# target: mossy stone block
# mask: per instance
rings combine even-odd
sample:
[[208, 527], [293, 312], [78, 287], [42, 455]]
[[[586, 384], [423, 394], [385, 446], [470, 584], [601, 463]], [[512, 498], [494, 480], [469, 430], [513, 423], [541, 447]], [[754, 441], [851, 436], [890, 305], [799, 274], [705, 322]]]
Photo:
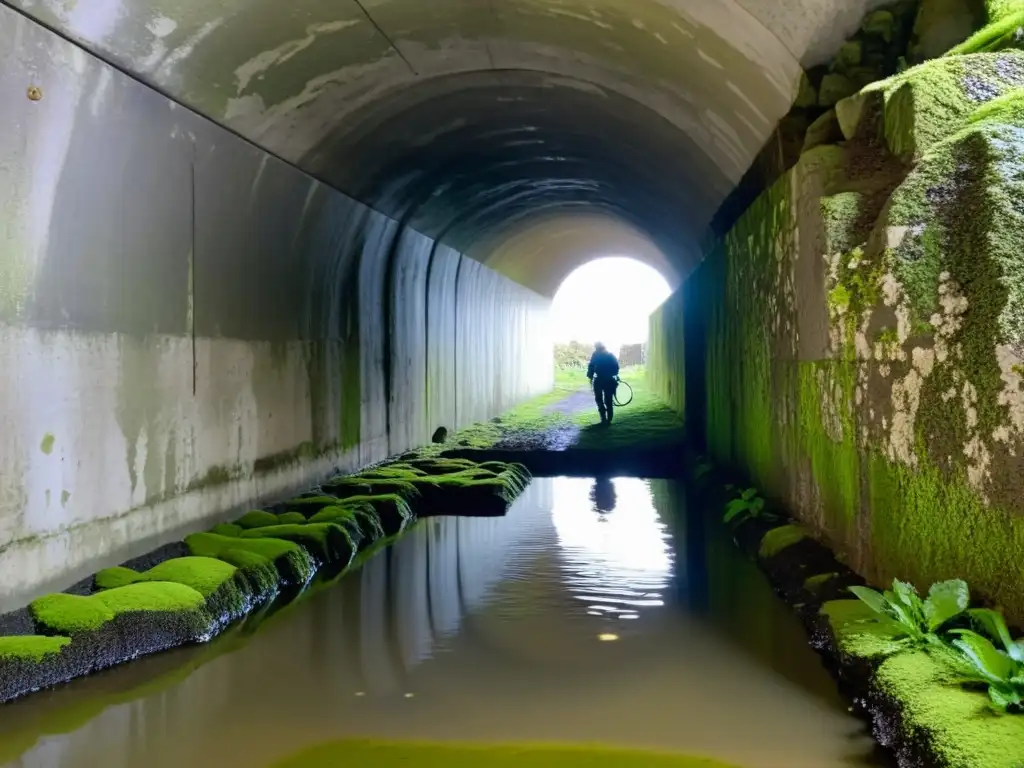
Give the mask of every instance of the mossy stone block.
[[793, 107], [804, 109], [816, 106], [818, 102], [818, 97], [817, 92], [806, 73], [802, 71], [795, 101]]
[[892, 12], [885, 10], [877, 10], [866, 15], [862, 21], [861, 30], [865, 35], [870, 36], [877, 37], [887, 43], [892, 42], [896, 28], [896, 21]]
[[810, 126], [805, 134], [802, 151], [805, 152], [818, 146], [835, 143], [842, 140], [843, 136], [841, 132], [835, 110], [831, 109], [818, 117]]
[[852, 40], [845, 43], [840, 47], [833, 60], [833, 66], [837, 71], [845, 73], [849, 68], [857, 66], [861, 64], [863, 56], [863, 46], [860, 40]]
[[25, 635], [27, 636], [6, 636], [0, 637], [0, 661], [25, 661], [36, 662], [41, 661], [47, 657], [59, 654], [63, 648], [71, 642], [71, 638], [62, 636]]
[[1024, 717], [1017, 715], [998, 715], [990, 704], [986, 692], [977, 688], [967, 688], [953, 666], [944, 658], [942, 649], [895, 654], [883, 662], [876, 671], [875, 680], [877, 687], [900, 704], [905, 727], [911, 739], [924, 741], [938, 760], [937, 765], [985, 768], [1019, 768], [1024, 762]]
[[938, 57], [969, 38], [976, 28], [985, 22], [979, 17], [977, 0], [921, 0], [913, 31], [913, 42], [908, 52], [910, 60], [914, 64]]
[[778, 555], [786, 549], [807, 538], [810, 533], [800, 525], [784, 525], [767, 532], [761, 541], [758, 554], [761, 559], [769, 559]]
[[857, 92], [857, 86], [851, 79], [842, 74], [836, 73], [830, 73], [825, 75], [820, 86], [818, 102], [820, 107], [831, 107], [841, 100]]
[[905, 634], [897, 623], [883, 618], [874, 612], [862, 601], [858, 599], [828, 601], [822, 606], [821, 613], [828, 621], [838, 649], [845, 655], [871, 662], [887, 657], [908, 649]]

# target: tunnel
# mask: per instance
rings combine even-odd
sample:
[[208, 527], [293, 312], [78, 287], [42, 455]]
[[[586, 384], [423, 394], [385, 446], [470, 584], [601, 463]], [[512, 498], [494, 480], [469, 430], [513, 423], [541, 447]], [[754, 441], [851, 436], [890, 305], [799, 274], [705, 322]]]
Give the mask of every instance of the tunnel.
[[4, 85], [11, 98], [5, 144], [5, 369], [19, 371], [6, 393], [4, 590], [11, 594], [67, 574], [120, 546], [161, 537], [203, 516], [276, 491], [307, 485], [331, 464], [358, 467], [426, 442], [439, 426], [453, 429], [493, 416], [549, 387], [544, 314], [559, 284], [576, 267], [602, 254], [628, 254], [654, 267], [676, 288], [698, 262], [711, 217], [742, 176], [796, 96], [804, 67], [816, 64], [860, 23], [864, 4], [807, 1], [773, 9], [759, 2], [665, 3], [444, 3], [425, 10], [415, 3], [310, 2], [287, 8], [271, 3], [215, 4], [205, 8], [111, 3], [67, 8], [26, 1], [3, 6]]
[[648, 386], [680, 420], [678, 461], [692, 467], [711, 461], [777, 506], [863, 580], [879, 586], [900, 578], [926, 596], [931, 584], [963, 579], [981, 605], [999, 607], [1011, 624], [1024, 622], [1024, 502], [1024, 243], [1021, 238], [1024, 152], [1024, 6], [1016, 0], [405, 0], [139, 0], [0, 0], [0, 367], [4, 372], [0, 450], [0, 605], [3, 611], [262, 502], [304, 492], [334, 472], [354, 472], [501, 416], [554, 390], [550, 303], [567, 276], [594, 259], [624, 255], [659, 271], [674, 292], [652, 315], [645, 356]]

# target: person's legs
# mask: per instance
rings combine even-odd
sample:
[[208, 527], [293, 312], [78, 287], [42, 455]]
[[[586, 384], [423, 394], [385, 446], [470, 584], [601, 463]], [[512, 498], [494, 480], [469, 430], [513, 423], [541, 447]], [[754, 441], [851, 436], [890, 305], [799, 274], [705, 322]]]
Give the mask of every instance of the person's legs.
[[613, 410], [614, 406], [613, 404], [615, 388], [613, 383], [604, 387], [603, 395], [605, 403], [605, 407], [608, 422], [611, 423], [613, 416]]
[[603, 399], [603, 389], [599, 383], [595, 380], [593, 384], [593, 389], [596, 402], [602, 423], [604, 423], [607, 419], [604, 400]]

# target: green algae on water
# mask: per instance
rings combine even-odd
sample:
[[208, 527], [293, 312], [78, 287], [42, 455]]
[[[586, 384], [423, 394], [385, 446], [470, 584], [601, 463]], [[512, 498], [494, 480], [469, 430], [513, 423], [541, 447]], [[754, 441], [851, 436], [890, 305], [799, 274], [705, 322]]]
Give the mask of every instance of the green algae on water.
[[594, 747], [527, 745], [487, 745], [473, 744], [376, 742], [364, 740], [348, 740], [324, 744], [304, 751], [277, 764], [276, 768], [339, 768], [354, 765], [371, 765], [377, 768], [414, 765], [418, 768], [505, 768], [521, 768], [526, 765], [536, 768], [590, 768], [614, 766], [620, 768], [732, 768], [726, 764], [712, 759], [678, 754]]

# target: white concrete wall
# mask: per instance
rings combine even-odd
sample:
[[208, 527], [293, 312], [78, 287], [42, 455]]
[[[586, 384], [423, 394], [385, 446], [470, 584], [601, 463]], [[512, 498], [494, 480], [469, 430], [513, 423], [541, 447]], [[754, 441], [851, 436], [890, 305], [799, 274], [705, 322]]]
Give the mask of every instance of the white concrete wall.
[[[0, 361], [0, 611], [44, 589], [62, 587], [100, 566], [171, 540], [204, 519], [317, 482], [335, 466], [356, 467], [427, 441], [434, 428], [486, 417], [551, 386], [550, 360], [526, 339], [541, 341], [548, 302], [496, 274], [360, 205], [123, 75], [7, 8], [0, 9]], [[454, 282], [466, 262], [474, 279], [459, 289]], [[500, 389], [479, 372], [505, 371]], [[26, 97], [29, 84], [42, 89], [40, 101]]]

